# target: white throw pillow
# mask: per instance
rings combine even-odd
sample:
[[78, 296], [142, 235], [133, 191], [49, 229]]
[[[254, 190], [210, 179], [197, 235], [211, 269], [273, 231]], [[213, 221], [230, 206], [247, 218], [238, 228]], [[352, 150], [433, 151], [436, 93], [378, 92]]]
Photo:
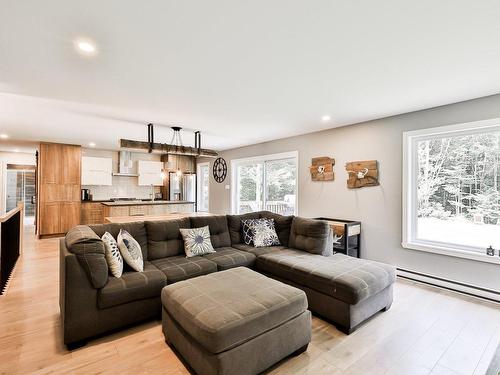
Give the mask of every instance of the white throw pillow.
[[204, 227], [187, 229], [179, 229], [181, 233], [184, 240], [185, 253], [188, 258], [191, 257], [198, 256], [211, 253], [216, 253], [211, 243], [210, 237], [209, 226]]
[[117, 278], [120, 278], [123, 272], [123, 258], [121, 254], [117, 243], [113, 236], [109, 232], [105, 232], [103, 236], [102, 235], [102, 240], [105, 246], [105, 257], [112, 275]]
[[274, 219], [263, 218], [255, 221], [251, 227], [251, 229], [253, 236], [253, 242], [255, 247], [263, 247], [281, 245], [275, 229], [274, 223]]
[[139, 272], [143, 272], [144, 266], [143, 258], [141, 248], [138, 242], [125, 230], [121, 229], [117, 238], [118, 245], [121, 253], [126, 263], [134, 270]]

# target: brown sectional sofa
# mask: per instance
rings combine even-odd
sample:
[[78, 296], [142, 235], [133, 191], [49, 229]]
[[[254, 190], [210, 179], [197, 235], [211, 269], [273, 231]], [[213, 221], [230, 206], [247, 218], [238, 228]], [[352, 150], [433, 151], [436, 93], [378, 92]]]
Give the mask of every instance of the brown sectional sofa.
[[[267, 276], [299, 288], [306, 293], [310, 310], [330, 320], [344, 331], [349, 332], [362, 322], [379, 311], [390, 307], [392, 300], [392, 285], [395, 279], [395, 267], [375, 262], [332, 253], [332, 233], [326, 222], [291, 216], [283, 216], [264, 211], [243, 215], [212, 216], [186, 218], [178, 220], [84, 226], [75, 227], [60, 242], [60, 305], [65, 345], [79, 344], [87, 339], [140, 321], [161, 317], [161, 291], [164, 286], [194, 277], [242, 266], [251, 268]], [[120, 280], [110, 276], [104, 254], [104, 245], [100, 239], [106, 230], [116, 238], [121, 227], [126, 230], [141, 244], [146, 269], [141, 273], [125, 270]], [[241, 219], [272, 217], [282, 245], [262, 248], [245, 245], [241, 237]], [[209, 225], [212, 243], [217, 253], [186, 259], [179, 228], [201, 227]]]

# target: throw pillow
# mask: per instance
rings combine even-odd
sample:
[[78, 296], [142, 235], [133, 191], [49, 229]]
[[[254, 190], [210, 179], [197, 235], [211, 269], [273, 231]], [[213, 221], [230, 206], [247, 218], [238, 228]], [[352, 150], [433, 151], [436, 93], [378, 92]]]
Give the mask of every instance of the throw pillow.
[[275, 229], [274, 223], [274, 219], [270, 219], [262, 218], [264, 219], [259, 219], [253, 224], [251, 229], [253, 234], [253, 242], [255, 247], [265, 247], [270, 246], [281, 245]]
[[139, 272], [143, 272], [144, 265], [141, 248], [138, 242], [125, 230], [121, 229], [119, 233], [117, 238], [118, 246], [125, 262], [133, 269]]
[[246, 219], [241, 221], [242, 225], [242, 236], [243, 240], [246, 245], [253, 245], [253, 240], [254, 234], [252, 230], [253, 225], [261, 219]]
[[123, 270], [123, 258], [119, 250], [117, 242], [114, 238], [109, 232], [105, 232], [102, 238], [105, 248], [105, 257], [109, 268], [112, 275], [117, 278], [121, 277]]
[[191, 257], [198, 256], [211, 253], [216, 253], [212, 245], [210, 238], [209, 226], [203, 226], [205, 227], [186, 229], [179, 228], [181, 233], [184, 240], [184, 246], [186, 255], [188, 258]]

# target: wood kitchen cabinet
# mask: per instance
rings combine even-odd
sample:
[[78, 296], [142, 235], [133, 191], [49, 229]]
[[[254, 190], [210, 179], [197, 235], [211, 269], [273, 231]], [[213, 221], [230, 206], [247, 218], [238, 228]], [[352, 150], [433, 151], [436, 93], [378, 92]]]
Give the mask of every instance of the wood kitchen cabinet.
[[63, 235], [70, 229], [80, 223], [80, 219], [81, 199], [80, 195], [81, 155], [81, 146], [49, 143], [41, 143], [39, 150], [38, 185], [38, 209], [37, 234], [41, 237], [58, 236]]
[[81, 224], [85, 225], [94, 224], [99, 224], [104, 223], [104, 216], [103, 212], [104, 206], [100, 202], [96, 202], [90, 203], [91, 202], [86, 202], [81, 204]]

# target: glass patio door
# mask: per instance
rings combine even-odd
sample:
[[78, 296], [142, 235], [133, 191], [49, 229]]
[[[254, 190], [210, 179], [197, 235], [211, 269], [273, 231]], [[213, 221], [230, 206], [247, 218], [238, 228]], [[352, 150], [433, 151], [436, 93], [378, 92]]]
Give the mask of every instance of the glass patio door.
[[233, 188], [235, 192], [233, 196], [233, 211], [238, 214], [266, 210], [276, 213], [286, 215], [291, 215], [296, 213], [297, 169], [297, 157], [275, 158], [272, 155], [261, 159], [239, 160], [234, 162], [233, 172], [235, 175], [233, 182]]
[[264, 167], [264, 163], [244, 163], [237, 166], [237, 213], [240, 214], [251, 212], [259, 211], [263, 209], [263, 188], [264, 174], [263, 176]]
[[265, 176], [264, 183], [265, 194], [264, 201], [264, 209], [282, 215], [294, 215], [296, 208], [296, 163], [294, 159], [284, 159], [280, 160], [265, 161], [264, 165]]

